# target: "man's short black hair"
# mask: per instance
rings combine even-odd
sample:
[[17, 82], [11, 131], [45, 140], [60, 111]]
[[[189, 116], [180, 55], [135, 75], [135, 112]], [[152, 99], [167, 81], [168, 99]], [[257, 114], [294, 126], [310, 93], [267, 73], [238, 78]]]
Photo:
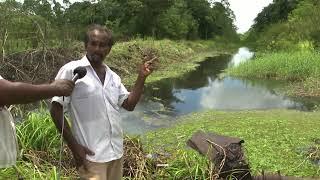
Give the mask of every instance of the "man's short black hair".
[[114, 42], [111, 30], [108, 29], [108, 28], [98, 24], [93, 24], [89, 26], [85, 35], [84, 40], [85, 47], [87, 47], [87, 45], [90, 39], [90, 34], [91, 32], [96, 30], [100, 32], [105, 32], [107, 36], [108, 46], [111, 47], [114, 45]]

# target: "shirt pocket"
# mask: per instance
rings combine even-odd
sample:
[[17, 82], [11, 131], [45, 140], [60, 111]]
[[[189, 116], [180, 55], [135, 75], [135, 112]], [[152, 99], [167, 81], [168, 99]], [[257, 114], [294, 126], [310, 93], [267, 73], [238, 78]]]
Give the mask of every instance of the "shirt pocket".
[[76, 83], [75, 87], [72, 94], [72, 98], [75, 99], [79, 100], [82, 99], [86, 99], [92, 96], [96, 95], [97, 91], [97, 89], [94, 85], [94, 84], [89, 81], [78, 80]]
[[103, 119], [105, 112], [103, 99], [102, 101], [101, 96], [97, 95], [92, 95], [87, 98], [77, 99], [73, 99], [71, 103], [74, 116], [73, 123], [77, 123], [73, 127], [77, 129], [76, 131], [81, 134], [84, 132], [90, 132], [89, 127], [96, 127], [96, 123], [98, 122], [99, 126], [102, 125], [100, 120]]

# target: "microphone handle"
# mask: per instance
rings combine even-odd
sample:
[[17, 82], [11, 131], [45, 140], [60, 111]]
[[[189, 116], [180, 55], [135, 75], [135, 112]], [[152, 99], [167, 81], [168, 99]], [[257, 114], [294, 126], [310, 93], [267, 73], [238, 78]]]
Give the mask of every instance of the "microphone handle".
[[72, 79], [73, 83], [74, 82], [79, 79], [79, 74], [77, 72]]

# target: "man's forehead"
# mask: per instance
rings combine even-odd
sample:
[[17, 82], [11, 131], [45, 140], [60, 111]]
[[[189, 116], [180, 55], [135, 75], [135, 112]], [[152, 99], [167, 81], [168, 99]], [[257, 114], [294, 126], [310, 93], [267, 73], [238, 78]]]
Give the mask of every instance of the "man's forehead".
[[94, 30], [90, 32], [89, 35], [90, 39], [97, 38], [107, 39], [107, 33], [104, 31]]

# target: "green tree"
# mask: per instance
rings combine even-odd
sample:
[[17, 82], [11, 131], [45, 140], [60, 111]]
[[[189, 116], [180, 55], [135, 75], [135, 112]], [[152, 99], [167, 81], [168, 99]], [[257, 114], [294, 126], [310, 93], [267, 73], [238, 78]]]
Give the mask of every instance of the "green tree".
[[228, 2], [229, 1], [224, 1], [220, 2], [217, 2], [213, 3], [212, 11], [211, 15], [212, 14], [214, 22], [211, 23], [214, 24], [213, 29], [215, 36], [218, 36], [226, 38], [226, 39], [239, 40], [239, 38], [236, 32], [236, 28], [234, 24], [235, 16], [229, 6], [230, 6]]
[[167, 10], [159, 16], [157, 24], [158, 28], [157, 29], [157, 34], [161, 37], [167, 37], [175, 39], [177, 39], [192, 38], [197, 32], [198, 23], [193, 19], [193, 18], [190, 11], [187, 8], [187, 6], [184, 0], [176, 0], [174, 4]]
[[252, 27], [255, 31], [259, 32], [263, 31], [265, 27], [272, 24], [285, 21], [287, 20], [288, 16], [296, 7], [298, 3], [298, 0], [274, 0], [271, 4], [264, 8], [257, 16], [254, 21], [254, 25]]
[[230, 9], [230, 5], [227, 0], [223, 0], [219, 2], [215, 1], [213, 2], [209, 2], [205, 0], [186, 0], [187, 5], [189, 10], [190, 10], [193, 17], [198, 24], [198, 36], [202, 39], [206, 39], [213, 38], [217, 36], [233, 37], [237, 36], [236, 31], [234, 24], [235, 17], [232, 10]]
[[24, 12], [25, 12], [32, 15], [37, 15], [42, 17], [51, 22], [52, 22], [55, 20], [55, 16], [53, 11], [52, 10], [50, 2], [46, 0], [24, 0], [23, 7], [22, 7]]
[[316, 0], [305, 0], [300, 2], [297, 8], [293, 11], [289, 17], [289, 21], [288, 25], [291, 29], [290, 33], [291, 37], [295, 38], [299, 41], [305, 41], [303, 40], [313, 41], [317, 47], [318, 46], [320, 45], [320, 27], [317, 25], [320, 24], [320, 2]]

